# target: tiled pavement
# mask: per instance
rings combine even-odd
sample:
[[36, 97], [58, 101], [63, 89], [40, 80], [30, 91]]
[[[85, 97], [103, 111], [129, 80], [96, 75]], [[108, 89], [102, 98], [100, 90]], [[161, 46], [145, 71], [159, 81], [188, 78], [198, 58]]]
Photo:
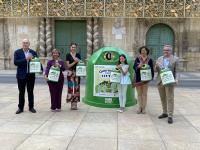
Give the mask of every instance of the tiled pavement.
[[[49, 112], [50, 102], [48, 86], [44, 84], [36, 84], [35, 89], [35, 106], [37, 113], [33, 114], [28, 111], [27, 102], [26, 103], [25, 112], [18, 115], [14, 114], [17, 108], [17, 101], [18, 93], [16, 84], [0, 84], [0, 140], [1, 150], [11, 150], [15, 149], [20, 150], [98, 150], [200, 150], [200, 88], [193, 88], [177, 87], [175, 90], [175, 108], [174, 123], [171, 125], [168, 124], [166, 119], [160, 120], [156, 117], [161, 113], [161, 105], [157, 90], [155, 86], [150, 86], [148, 94], [148, 99], [147, 114], [143, 115], [136, 114], [136, 106], [128, 108], [126, 112], [122, 114], [117, 113], [115, 109], [105, 109], [88, 106], [82, 103], [79, 103], [79, 110], [75, 111], [71, 111], [69, 105], [65, 103], [66, 89], [66, 85], [63, 92], [63, 97], [62, 112]], [[81, 86], [81, 95], [84, 96], [84, 85]]]

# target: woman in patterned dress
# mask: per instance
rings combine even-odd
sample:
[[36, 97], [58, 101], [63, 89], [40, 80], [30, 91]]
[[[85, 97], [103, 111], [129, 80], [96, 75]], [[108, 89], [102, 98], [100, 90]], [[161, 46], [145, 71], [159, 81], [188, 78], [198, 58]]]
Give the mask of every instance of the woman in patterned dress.
[[71, 102], [71, 109], [73, 110], [77, 110], [77, 102], [80, 102], [80, 77], [76, 76], [76, 66], [79, 61], [81, 58], [80, 54], [76, 52], [77, 44], [75, 43], [71, 43], [70, 47], [70, 51], [66, 56], [67, 72], [68, 90], [66, 101], [68, 102], [66, 103]]

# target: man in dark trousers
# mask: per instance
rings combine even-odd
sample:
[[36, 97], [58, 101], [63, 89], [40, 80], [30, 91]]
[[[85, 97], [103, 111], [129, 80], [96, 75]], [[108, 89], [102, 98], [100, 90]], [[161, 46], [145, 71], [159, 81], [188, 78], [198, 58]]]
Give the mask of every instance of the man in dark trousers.
[[24, 109], [25, 97], [25, 89], [27, 85], [28, 100], [29, 102], [29, 111], [33, 113], [36, 113], [36, 111], [34, 108], [34, 95], [33, 93], [35, 81], [35, 73], [30, 73], [29, 70], [29, 63], [32, 58], [37, 57], [37, 53], [33, 50], [29, 48], [30, 44], [29, 40], [28, 39], [24, 39], [22, 42], [22, 48], [16, 50], [14, 54], [14, 63], [17, 67], [17, 71], [16, 76], [18, 84], [19, 96], [19, 100], [18, 109], [16, 112], [16, 114], [18, 114], [22, 113]]

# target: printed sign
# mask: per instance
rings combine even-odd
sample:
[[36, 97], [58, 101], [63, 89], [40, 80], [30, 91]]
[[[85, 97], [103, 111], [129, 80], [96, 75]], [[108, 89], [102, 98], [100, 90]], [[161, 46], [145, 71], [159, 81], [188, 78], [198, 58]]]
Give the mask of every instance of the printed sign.
[[148, 81], [152, 80], [152, 78], [151, 69], [146, 69], [148, 70], [140, 70], [141, 81]]
[[111, 72], [110, 82], [120, 83], [120, 79], [121, 73], [117, 72]]
[[76, 66], [76, 76], [86, 76], [86, 66]]
[[30, 73], [40, 73], [41, 71], [41, 63], [40, 62], [36, 62], [32, 61], [34, 62], [31, 61], [29, 65], [29, 69]]
[[60, 74], [60, 72], [59, 68], [53, 67], [51, 67], [49, 71], [48, 78], [49, 81], [58, 82]]
[[110, 83], [111, 73], [111, 72], [116, 71], [115, 68], [117, 67], [114, 65], [94, 65], [94, 79], [93, 90], [93, 94], [94, 96], [105, 97], [118, 97], [118, 93], [117, 84], [119, 83], [111, 82]]
[[167, 85], [170, 84], [175, 83], [175, 81], [174, 77], [172, 73], [172, 71], [168, 70], [170, 71], [165, 71], [160, 74], [160, 75], [162, 82], [163, 85]]

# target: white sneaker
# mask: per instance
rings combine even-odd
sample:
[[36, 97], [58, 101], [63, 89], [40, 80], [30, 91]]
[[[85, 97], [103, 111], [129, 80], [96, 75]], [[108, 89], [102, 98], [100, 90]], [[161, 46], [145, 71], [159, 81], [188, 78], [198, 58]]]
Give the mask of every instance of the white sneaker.
[[123, 109], [121, 108], [118, 110], [116, 111], [122, 113], [123, 111]]
[[124, 111], [122, 109], [118, 112], [123, 113]]
[[61, 109], [58, 109], [55, 111], [60, 112], [61, 112]]

